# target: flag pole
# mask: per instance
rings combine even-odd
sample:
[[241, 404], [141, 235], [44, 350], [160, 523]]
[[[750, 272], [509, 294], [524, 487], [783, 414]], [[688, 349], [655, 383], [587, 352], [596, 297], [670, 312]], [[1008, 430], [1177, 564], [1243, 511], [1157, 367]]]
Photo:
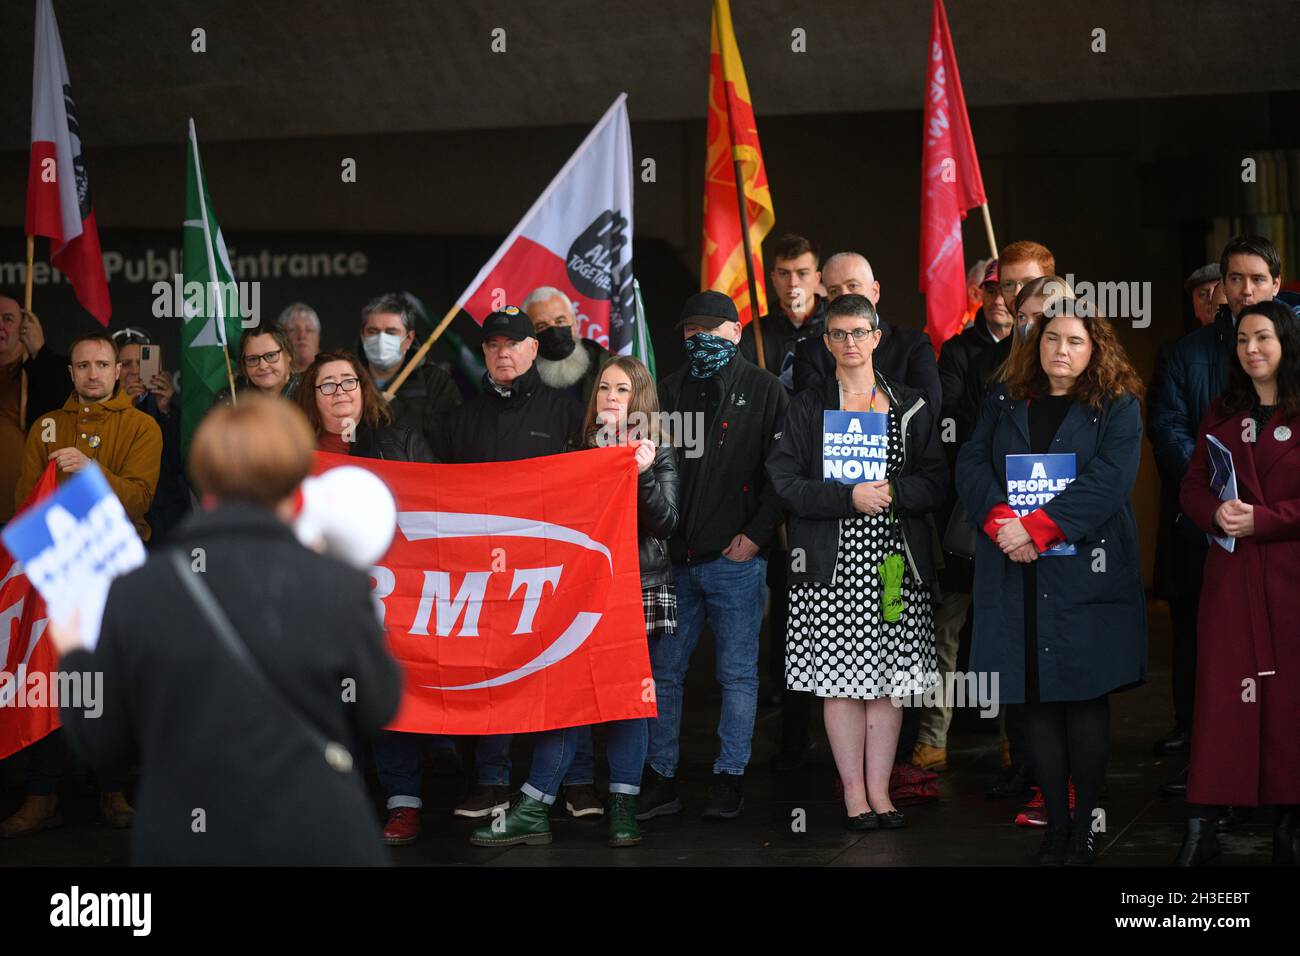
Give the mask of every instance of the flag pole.
[[206, 204], [206, 183], [203, 177], [194, 121], [191, 116], [189, 123], [189, 138], [195, 166], [197, 186], [209, 279], [208, 288], [216, 292], [211, 301], [216, 305], [215, 331], [223, 349], [232, 406], [237, 405], [236, 387], [228, 347], [226, 331], [224, 305], [224, 293], [217, 275], [211, 231]]
[[[34, 235], [26, 235], [26, 266], [24, 303], [23, 308], [25, 313], [31, 314], [33, 293]], [[26, 416], [28, 397], [28, 379], [26, 371], [20, 361], [20, 376], [19, 429], [25, 432], [26, 428]], [[24, 344], [22, 351], [24, 359], [28, 356]], [[20, 330], [22, 320], [26, 317], [20, 317]]]
[[442, 334], [455, 316], [461, 310], [461, 306], [458, 302], [450, 308], [430, 335], [407, 364], [385, 389], [382, 394], [385, 399], [390, 402], [405, 381], [421, 363], [434, 343]]
[[758, 309], [756, 278], [753, 271], [751, 239], [747, 211], [747, 206], [741, 160], [735, 156], [735, 152], [733, 147], [733, 164], [738, 196], [738, 206], [750, 300], [751, 320], [754, 331], [756, 352], [759, 367], [766, 370], [764, 341]]
[[987, 238], [989, 245], [991, 257], [995, 259], [998, 258], [998, 249], [994, 233], [989, 207], [987, 201], [981, 204], [981, 209]]

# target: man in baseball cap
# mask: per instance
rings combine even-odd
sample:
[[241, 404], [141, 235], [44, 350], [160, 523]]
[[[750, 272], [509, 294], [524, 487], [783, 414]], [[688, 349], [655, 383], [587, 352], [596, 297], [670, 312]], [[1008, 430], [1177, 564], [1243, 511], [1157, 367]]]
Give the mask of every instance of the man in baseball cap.
[[741, 328], [734, 302], [721, 292], [703, 291], [687, 298], [676, 326], [683, 331], [688, 362], [660, 382], [661, 409], [671, 418], [699, 423], [692, 434], [704, 433], [705, 441], [685, 451], [677, 441], [680, 525], [669, 546], [679, 611], [678, 635], [651, 644], [651, 659], [659, 713], [651, 722], [647, 764], [638, 803], [638, 820], [682, 811], [676, 786], [683, 684], [689, 659], [707, 619], [715, 636], [718, 675], [723, 701], [718, 733], [720, 746], [703, 815], [715, 819], [733, 819], [743, 810], [743, 776], [749, 762], [757, 703], [759, 642], [766, 575], [766, 556], [783, 516], [782, 506], [766, 476], [765, 459], [780, 430], [789, 399], [779, 380], [738, 354]]
[[[508, 306], [484, 318], [482, 347], [487, 369], [482, 393], [468, 400], [450, 416], [448, 444], [440, 450], [439, 460], [449, 463], [501, 462], [540, 457], [565, 452], [568, 441], [579, 432], [584, 409], [581, 403], [566, 390], [553, 389], [542, 382], [536, 364], [539, 345], [532, 322], [526, 313], [514, 306]], [[455, 815], [479, 820], [509, 806], [510, 756], [511, 734], [481, 736], [476, 746], [477, 783], [454, 811]]]

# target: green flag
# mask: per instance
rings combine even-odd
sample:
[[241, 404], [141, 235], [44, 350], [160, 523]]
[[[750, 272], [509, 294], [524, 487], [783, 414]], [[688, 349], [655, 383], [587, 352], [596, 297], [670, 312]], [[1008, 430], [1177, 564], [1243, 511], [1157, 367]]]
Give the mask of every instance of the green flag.
[[654, 351], [649, 332], [639, 282], [634, 280], [635, 312], [635, 326], [632, 337], [632, 355], [640, 360], [648, 369], [652, 379], [657, 379]]
[[184, 324], [181, 335], [182, 352], [181, 357], [182, 455], [187, 452], [190, 439], [200, 420], [211, 406], [217, 393], [229, 385], [227, 347], [230, 351], [230, 363], [238, 362], [237, 349], [242, 329], [240, 299], [226, 247], [212, 207], [201, 164], [194, 123], [191, 118], [187, 146], [186, 207], [183, 234], [183, 254], [182, 267]]

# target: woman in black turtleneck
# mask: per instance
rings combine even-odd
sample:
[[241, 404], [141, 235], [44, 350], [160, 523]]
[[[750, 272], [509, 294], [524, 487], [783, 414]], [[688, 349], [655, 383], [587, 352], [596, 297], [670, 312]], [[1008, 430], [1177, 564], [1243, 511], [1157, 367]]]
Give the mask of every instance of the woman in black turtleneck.
[[[1142, 387], [1109, 323], [1078, 303], [1065, 280], [1049, 275], [1024, 286], [1014, 307], [1031, 324], [1028, 338], [1011, 356], [1004, 382], [985, 401], [973, 436], [958, 455], [956, 483], [967, 512], [982, 528], [975, 559], [972, 671], [998, 676], [997, 695], [1002, 704], [1025, 703], [1026, 740], [1047, 811], [1047, 831], [1036, 861], [1046, 864], [1092, 864], [1106, 816], [1095, 811], [1108, 757], [1110, 692], [1142, 683], [1146, 667], [1146, 615], [1136, 527], [1129, 496], [1137, 475], [1142, 429], [1138, 397]], [[1009, 455], [1073, 455], [1074, 479], [1031, 512], [1017, 496], [1031, 488], [1008, 489], [1008, 472], [1025, 461], [1008, 462]], [[1069, 794], [1071, 781], [1078, 795], [1072, 821]]]

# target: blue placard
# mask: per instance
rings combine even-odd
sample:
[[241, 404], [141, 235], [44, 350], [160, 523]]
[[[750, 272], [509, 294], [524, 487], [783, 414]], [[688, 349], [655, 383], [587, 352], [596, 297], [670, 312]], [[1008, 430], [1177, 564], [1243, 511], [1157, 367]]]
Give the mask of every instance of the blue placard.
[[[1076, 478], [1076, 461], [1074, 453], [1036, 455], [1028, 454], [1006, 455], [1006, 479], [1008, 504], [1018, 516], [1025, 516], [1049, 502]], [[1073, 555], [1077, 553], [1074, 544], [1062, 543], [1042, 553], [1043, 556]]]
[[81, 611], [81, 632], [88, 647], [94, 648], [108, 585], [113, 578], [144, 563], [145, 551], [136, 529], [98, 467], [92, 461], [49, 496], [29, 508], [3, 528], [3, 540], [7, 550], [22, 562], [28, 579], [46, 601], [52, 620], [61, 620], [75, 608]]
[[888, 418], [886, 413], [825, 410], [824, 414], [823, 433], [823, 480], [849, 484], [884, 480], [886, 476], [888, 447], [887, 442]]

